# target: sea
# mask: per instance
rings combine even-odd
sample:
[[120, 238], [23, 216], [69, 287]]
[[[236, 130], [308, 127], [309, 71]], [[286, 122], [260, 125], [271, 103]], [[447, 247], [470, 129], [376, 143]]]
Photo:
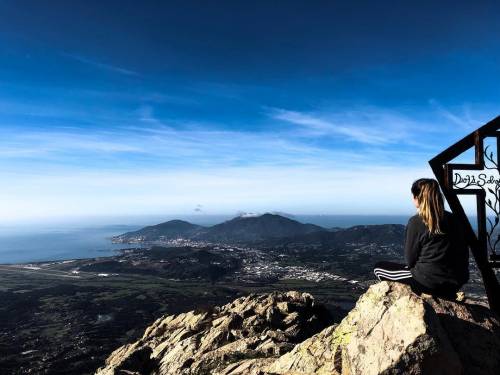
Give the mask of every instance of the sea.
[[[112, 244], [111, 237], [147, 226], [174, 219], [181, 219], [196, 224], [208, 226], [220, 223], [235, 217], [230, 215], [195, 215], [197, 216], [153, 217], [114, 218], [110, 221], [102, 220], [74, 219], [68, 222], [40, 223], [34, 223], [18, 225], [0, 225], [0, 264], [9, 264], [63, 260], [101, 257], [115, 255], [121, 249], [133, 247], [132, 245], [124, 244]], [[406, 224], [410, 215], [298, 215], [288, 216], [303, 223], [310, 223], [322, 226], [326, 228], [338, 227], [345, 228], [357, 225], [390, 224]]]

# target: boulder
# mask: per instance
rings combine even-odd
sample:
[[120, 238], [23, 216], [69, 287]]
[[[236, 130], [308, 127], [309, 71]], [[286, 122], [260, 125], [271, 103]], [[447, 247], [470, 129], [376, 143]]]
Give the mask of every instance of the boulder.
[[485, 305], [445, 300], [427, 295], [418, 296], [406, 285], [384, 281], [371, 286], [365, 294], [361, 296], [356, 305], [337, 327], [329, 327], [298, 345], [292, 350], [265, 368], [265, 373], [278, 374], [340, 374], [344, 375], [353, 374], [371, 375], [380, 374], [428, 374], [437, 375], [468, 374], [500, 374], [500, 320]]

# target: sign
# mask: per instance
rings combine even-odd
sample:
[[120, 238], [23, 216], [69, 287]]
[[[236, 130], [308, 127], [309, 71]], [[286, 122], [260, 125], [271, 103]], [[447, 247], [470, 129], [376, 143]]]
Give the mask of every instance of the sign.
[[[472, 253], [481, 273], [491, 309], [500, 314], [500, 285], [495, 275], [494, 268], [500, 268], [500, 156], [498, 152], [500, 148], [500, 116], [465, 137], [442, 152], [429, 161], [431, 167], [451, 209], [462, 222], [466, 231], [466, 237]], [[477, 219], [477, 226], [472, 224], [459, 198], [460, 195], [475, 196], [475, 215]], [[475, 158], [471, 163], [458, 163], [453, 161], [465, 155], [472, 150]]]

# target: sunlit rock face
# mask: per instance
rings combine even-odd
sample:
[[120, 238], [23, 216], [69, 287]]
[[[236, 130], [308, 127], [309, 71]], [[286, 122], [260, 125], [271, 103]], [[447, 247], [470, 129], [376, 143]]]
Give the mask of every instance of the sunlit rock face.
[[97, 374], [213, 374], [248, 373], [262, 368], [293, 348], [296, 344], [313, 335], [332, 323], [332, 319], [324, 308], [316, 305], [311, 295], [297, 292], [288, 292], [242, 297], [226, 305], [202, 312], [192, 311], [187, 313], [160, 318], [147, 329], [140, 341], [118, 348], [106, 361], [106, 366], [98, 370]]
[[337, 327], [330, 327], [300, 344], [266, 368], [267, 373], [280, 374], [453, 374], [497, 374], [500, 367], [500, 321], [485, 306], [444, 300], [425, 295], [417, 296], [406, 286], [398, 283], [382, 282], [370, 287], [366, 293], [360, 297], [355, 307], [342, 321]]
[[148, 328], [141, 340], [117, 349], [107, 360], [105, 365], [96, 374], [335, 374], [497, 374], [500, 367], [500, 321], [485, 305], [445, 300], [425, 295], [417, 296], [404, 284], [381, 282], [370, 287], [340, 324], [333, 324], [325, 310], [315, 304], [311, 295], [295, 292], [255, 295], [239, 298], [232, 303], [207, 312], [193, 312], [161, 318]]

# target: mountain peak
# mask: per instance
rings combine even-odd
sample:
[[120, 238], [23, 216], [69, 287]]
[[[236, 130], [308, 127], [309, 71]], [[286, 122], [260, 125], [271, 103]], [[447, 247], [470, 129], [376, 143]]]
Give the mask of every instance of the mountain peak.
[[230, 242], [247, 242], [258, 241], [273, 238], [278, 238], [310, 233], [318, 231], [324, 231], [326, 228], [311, 224], [304, 224], [292, 219], [277, 214], [265, 213], [266, 214], [247, 216], [243, 217], [239, 216], [208, 228], [206, 232], [202, 234], [202, 238], [213, 241]]
[[132, 242], [145, 242], [158, 240], [160, 238], [168, 238], [191, 237], [204, 229], [202, 226], [190, 223], [183, 220], [175, 219], [154, 225], [145, 227], [139, 230], [125, 233], [121, 235], [112, 238], [113, 242], [123, 243]]
[[190, 223], [184, 220], [178, 219], [173, 219], [160, 224], [181, 224], [196, 225], [191, 223]]

